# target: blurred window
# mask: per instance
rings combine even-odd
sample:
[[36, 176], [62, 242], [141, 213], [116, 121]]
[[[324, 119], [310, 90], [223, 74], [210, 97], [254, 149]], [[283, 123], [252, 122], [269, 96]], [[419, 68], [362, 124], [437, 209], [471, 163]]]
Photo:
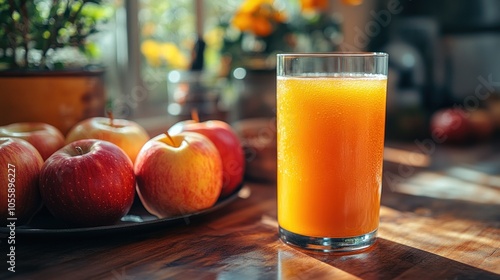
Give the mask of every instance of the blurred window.
[[219, 58], [218, 53], [221, 34], [217, 34], [217, 27], [222, 19], [228, 19], [243, 1], [225, 0], [210, 1], [196, 0], [178, 0], [174, 1], [156, 0], [140, 0], [138, 15], [140, 38], [140, 50], [143, 58], [142, 67], [145, 71], [149, 68], [168, 70], [175, 69], [188, 69], [191, 59], [191, 52], [197, 39], [197, 34], [201, 33], [206, 43], [205, 64], [209, 69], [214, 69], [217, 65]]

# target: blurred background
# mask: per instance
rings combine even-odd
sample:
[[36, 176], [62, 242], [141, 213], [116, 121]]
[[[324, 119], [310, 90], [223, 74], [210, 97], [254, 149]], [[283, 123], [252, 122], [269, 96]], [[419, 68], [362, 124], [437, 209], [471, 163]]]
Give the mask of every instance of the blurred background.
[[[193, 109], [198, 111], [201, 119], [222, 119], [245, 131], [246, 135], [258, 134], [266, 139], [250, 142], [264, 147], [274, 143], [275, 123], [275, 54], [281, 52], [381, 51], [390, 54], [386, 136], [388, 140], [407, 141], [429, 138], [438, 144], [467, 145], [498, 140], [500, 118], [500, 2], [495, 0], [456, 1], [404, 0], [220, 0], [216, 1], [192, 0], [163, 1], [159, 0], [105, 0], [101, 1], [86, 1], [87, 13], [106, 18], [91, 30], [88, 40], [69, 41], [70, 45], [93, 55], [90, 64], [104, 66], [104, 84], [107, 110], [112, 110], [116, 118], [135, 119], [153, 134], [161, 132], [172, 123], [189, 118]], [[5, 63], [23, 55], [1, 44], [0, 57], [0, 70], [5, 70]], [[34, 1], [41, 15], [54, 11], [56, 15], [64, 9], [64, 1], [55, 9], [48, 9], [50, 1]], [[0, 16], [4, 17], [4, 22], [15, 21], [23, 13], [10, 13], [7, 2], [0, 7]], [[59, 44], [75, 30], [62, 28], [57, 39]], [[75, 54], [59, 55], [57, 59], [76, 60]], [[4, 24], [1, 35], [9, 38], [9, 27]], [[48, 28], [58, 21], [54, 20], [40, 20]], [[46, 68], [60, 67], [61, 62], [47, 63]], [[52, 36], [43, 30], [40, 35], [41, 40]], [[36, 54], [29, 57], [36, 60]], [[81, 25], [72, 28], [78, 30]]]
[[[165, 114], [179, 118], [188, 118], [192, 107], [197, 108], [203, 117], [219, 118], [234, 122], [243, 119], [273, 116], [273, 57], [277, 52], [384, 51], [390, 54], [390, 80], [388, 92], [388, 116], [387, 135], [388, 139], [409, 140], [430, 135], [433, 122], [439, 127], [447, 122], [458, 128], [456, 118], [467, 117], [472, 123], [466, 128], [460, 127], [451, 132], [450, 142], [468, 143], [492, 138], [500, 124], [499, 102], [500, 70], [500, 2], [493, 0], [465, 1], [438, 1], [381, 0], [376, 1], [348, 0], [315, 1], [311, 0], [241, 1], [222, 0], [218, 1], [187, 0], [169, 1], [141, 0], [112, 2], [115, 12], [97, 41], [100, 46], [102, 62], [107, 66], [106, 82], [109, 99], [116, 116], [142, 118]], [[433, 120], [437, 112], [449, 108], [458, 109], [437, 117]], [[480, 131], [465, 132], [475, 126]]]

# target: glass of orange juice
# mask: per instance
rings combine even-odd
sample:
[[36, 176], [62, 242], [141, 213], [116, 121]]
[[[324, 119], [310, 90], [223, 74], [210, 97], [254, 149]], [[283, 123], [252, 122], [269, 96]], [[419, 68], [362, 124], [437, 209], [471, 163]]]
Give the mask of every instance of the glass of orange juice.
[[307, 249], [324, 252], [347, 252], [365, 249], [375, 243], [379, 221], [385, 123], [388, 55], [384, 53], [330, 53], [326, 54], [277, 54], [277, 137], [278, 156], [277, 195], [279, 236], [285, 243]]

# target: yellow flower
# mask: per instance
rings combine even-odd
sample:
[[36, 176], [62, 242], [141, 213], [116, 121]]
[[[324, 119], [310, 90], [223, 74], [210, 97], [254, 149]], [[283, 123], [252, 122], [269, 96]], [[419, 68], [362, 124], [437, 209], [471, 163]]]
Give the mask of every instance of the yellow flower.
[[175, 44], [171, 43], [160, 43], [153, 40], [145, 40], [141, 45], [141, 51], [144, 56], [149, 64], [154, 67], [159, 67], [164, 63], [175, 68], [183, 69], [187, 68], [189, 63], [189, 59], [179, 50]]
[[346, 5], [356, 6], [362, 4], [363, 0], [342, 0], [342, 3]]
[[264, 5], [268, 5], [272, 6], [272, 0], [248, 0], [244, 2], [243, 2], [240, 7], [238, 11], [238, 13], [244, 13], [251, 14], [256, 12]]
[[170, 65], [175, 68], [180, 69], [186, 69], [189, 63], [189, 61], [187, 57], [183, 54], [175, 44], [171, 43], [164, 43], [160, 45], [160, 53], [162, 58]]
[[262, 37], [270, 35], [273, 31], [273, 24], [283, 22], [286, 20], [285, 14], [276, 9], [273, 5], [273, 0], [248, 0], [243, 2], [234, 16], [231, 23], [236, 28], [244, 32], [250, 32]]
[[306, 12], [318, 10], [323, 11], [328, 9], [328, 0], [301, 0], [301, 10]]
[[150, 65], [154, 67], [157, 67], [161, 65], [161, 59], [160, 55], [161, 51], [160, 50], [160, 46], [156, 41], [152, 40], [146, 40], [142, 42], [141, 47], [141, 51]]

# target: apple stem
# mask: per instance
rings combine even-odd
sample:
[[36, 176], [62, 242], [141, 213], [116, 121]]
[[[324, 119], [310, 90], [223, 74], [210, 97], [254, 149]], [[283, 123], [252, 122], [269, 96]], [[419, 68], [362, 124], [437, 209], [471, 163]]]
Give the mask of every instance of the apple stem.
[[76, 146], [75, 148], [77, 151], [79, 155], [83, 155], [84, 153], [83, 154], [83, 150], [80, 146]]
[[193, 108], [191, 111], [191, 116], [192, 120], [196, 122], [197, 123], [199, 123], [199, 116], [198, 112], [196, 108]]
[[175, 146], [175, 143], [172, 137], [170, 136], [168, 132], [165, 132], [166, 135], [170, 142], [171, 142], [172, 146]]
[[110, 120], [110, 126], [113, 127], [114, 118], [112, 110], [108, 110], [107, 113], [108, 117]]

